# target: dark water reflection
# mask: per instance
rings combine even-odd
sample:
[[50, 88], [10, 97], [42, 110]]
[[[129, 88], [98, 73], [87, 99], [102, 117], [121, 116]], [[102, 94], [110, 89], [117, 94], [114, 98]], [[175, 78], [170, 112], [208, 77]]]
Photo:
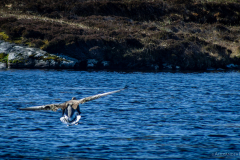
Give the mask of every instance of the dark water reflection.
[[[151, 73], [134, 72], [130, 73], [120, 72], [91, 72], [64, 70], [1, 70], [0, 75], [0, 120], [1, 124], [0, 141], [0, 157], [7, 159], [18, 158], [43, 159], [47, 158], [54, 159], [106, 158], [111, 159], [134, 158], [143, 159], [158, 158], [212, 159], [221, 157], [235, 159], [240, 158], [238, 154], [240, 150], [240, 72], [179, 73], [171, 73], [167, 72]], [[66, 126], [60, 122], [61, 111], [54, 112], [48, 111], [33, 111], [23, 112], [17, 108], [44, 104], [64, 102], [74, 96], [80, 98], [117, 89], [126, 85], [130, 86], [129, 90], [105, 97], [85, 104], [81, 105], [82, 117], [78, 126]]]

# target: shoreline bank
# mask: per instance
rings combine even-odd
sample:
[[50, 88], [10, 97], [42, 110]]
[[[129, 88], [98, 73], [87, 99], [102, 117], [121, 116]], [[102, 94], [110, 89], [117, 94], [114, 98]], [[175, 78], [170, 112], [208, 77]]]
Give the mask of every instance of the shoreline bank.
[[[200, 1], [196, 0], [186, 1], [179, 0], [169, 1], [162, 0], [150, 1], [140, 1], [98, 0], [97, 2], [85, 1], [78, 2], [71, 0], [67, 6], [62, 4], [62, 1], [52, 0], [43, 0], [37, 4], [26, 0], [16, 3], [4, 0], [0, 5], [1, 10], [0, 15], [0, 39], [21, 46], [28, 46], [28, 48], [37, 48], [45, 52], [50, 55], [41, 60], [42, 64], [39, 64], [39, 57], [26, 58], [29, 63], [14, 65], [17, 67], [42, 68], [64, 68], [89, 69], [119, 69], [160, 70], [164, 69], [177, 70], [198, 70], [221, 69], [238, 69], [240, 65], [240, 1], [236, 0], [230, 2], [226, 0]], [[70, 66], [62, 65], [61, 58], [65, 56], [73, 58], [74, 63]], [[3, 61], [7, 61], [8, 53], [0, 53]], [[13, 58], [8, 61], [7, 66], [14, 67]]]

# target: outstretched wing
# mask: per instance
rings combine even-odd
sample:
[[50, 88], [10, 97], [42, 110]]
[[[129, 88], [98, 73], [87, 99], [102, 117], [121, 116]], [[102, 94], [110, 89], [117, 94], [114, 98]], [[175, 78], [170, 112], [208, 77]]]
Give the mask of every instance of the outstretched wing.
[[128, 86], [125, 86], [125, 88], [118, 90], [104, 93], [95, 95], [93, 96], [88, 97], [78, 100], [71, 100], [64, 103], [58, 104], [47, 104], [49, 105], [36, 106], [24, 108], [18, 108], [21, 110], [32, 110], [30, 111], [39, 110], [50, 110], [55, 111], [59, 109], [60, 109], [64, 110], [67, 106], [68, 103], [72, 102], [73, 104], [73, 108], [76, 109], [79, 104], [82, 104], [89, 101], [97, 99], [101, 97], [109, 95], [115, 93], [119, 92], [128, 88]]
[[82, 104], [89, 101], [97, 99], [101, 97], [109, 95], [115, 93], [119, 92], [128, 88], [128, 86], [125, 86], [125, 88], [118, 90], [104, 93], [95, 95], [93, 96], [88, 97], [78, 100], [78, 103], [81, 104]]
[[54, 111], [58, 110], [58, 109], [63, 107], [63, 104], [47, 104], [49, 105], [36, 106], [24, 108], [18, 108], [21, 110], [32, 110], [30, 111], [39, 110], [50, 110]]

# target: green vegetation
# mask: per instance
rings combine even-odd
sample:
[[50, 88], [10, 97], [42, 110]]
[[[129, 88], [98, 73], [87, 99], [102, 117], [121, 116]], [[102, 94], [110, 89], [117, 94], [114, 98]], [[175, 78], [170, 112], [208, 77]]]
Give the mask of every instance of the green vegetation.
[[0, 62], [5, 63], [7, 63], [8, 59], [8, 54], [2, 53], [0, 53]]
[[22, 43], [22, 37], [16, 37], [11, 41], [9, 42], [13, 43], [20, 44]]
[[0, 32], [0, 39], [5, 40], [3, 41], [8, 41], [9, 37], [5, 32]]
[[48, 54], [47, 55], [41, 58], [41, 59], [45, 61], [49, 60], [53, 60], [57, 62], [61, 62], [65, 60], [57, 56]]
[[26, 62], [25, 61], [24, 59], [18, 60], [20, 59], [16, 59], [14, 60], [10, 60], [9, 63], [17, 64], [22, 63]]
[[18, 64], [27, 62], [27, 60], [22, 57], [24, 55], [20, 53], [19, 55], [18, 53], [18, 58], [13, 60], [8, 60], [9, 63]]
[[9, 39], [9, 35], [8, 35], [4, 32], [0, 32], [0, 39], [5, 41], [8, 42], [12, 43], [21, 44], [22, 42], [22, 37], [14, 37], [13, 39]]
[[43, 43], [40, 47], [40, 49], [44, 49], [49, 45], [49, 41], [48, 40], [44, 40], [42, 41]]

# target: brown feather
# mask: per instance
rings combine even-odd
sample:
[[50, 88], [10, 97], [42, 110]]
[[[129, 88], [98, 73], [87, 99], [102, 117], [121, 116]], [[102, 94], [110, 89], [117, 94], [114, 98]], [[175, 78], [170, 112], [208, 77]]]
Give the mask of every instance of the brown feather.
[[125, 88], [118, 90], [104, 93], [80, 99], [81, 100], [76, 100], [76, 98], [74, 97], [70, 100], [60, 104], [50, 104], [41, 106], [37, 106], [24, 108], [19, 108], [22, 110], [47, 110], [58, 111], [56, 110], [61, 109], [63, 110], [67, 108], [68, 104], [73, 103], [72, 108], [76, 110], [80, 103], [81, 104], [82, 104], [89, 101], [97, 99], [101, 97], [106, 96], [110, 94], [116, 93], [121, 91], [127, 88], [126, 86]]

